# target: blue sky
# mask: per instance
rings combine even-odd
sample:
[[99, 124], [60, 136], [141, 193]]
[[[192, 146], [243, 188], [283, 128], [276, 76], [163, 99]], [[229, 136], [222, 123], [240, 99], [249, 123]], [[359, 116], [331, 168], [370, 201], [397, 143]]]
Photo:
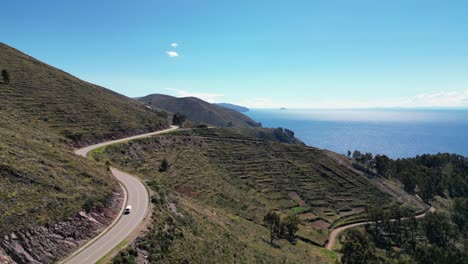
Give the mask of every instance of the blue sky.
[[253, 1], [202, 1], [155, 0], [131, 1], [108, 0], [92, 1], [32, 1], [15, 0], [2, 3], [0, 41], [15, 47], [39, 59], [84, 79], [104, 86], [131, 97], [155, 93], [162, 93], [180, 96], [197, 96], [210, 101], [236, 103], [252, 107], [328, 108], [369, 107], [468, 107], [468, 1], [397, 0], [393, 1], [338, 1], [334, 0], [316, 1]]

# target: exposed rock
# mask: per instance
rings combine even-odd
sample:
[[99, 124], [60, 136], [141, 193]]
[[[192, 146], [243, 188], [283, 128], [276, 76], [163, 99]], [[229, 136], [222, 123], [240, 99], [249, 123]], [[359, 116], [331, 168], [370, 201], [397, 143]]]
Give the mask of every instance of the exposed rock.
[[83, 211], [63, 221], [47, 226], [37, 226], [17, 231], [5, 236], [5, 239], [0, 241], [0, 263], [50, 263], [58, 260], [74, 251], [91, 239], [97, 235], [113, 221], [120, 211], [123, 200], [123, 194], [121, 190], [114, 195], [114, 199], [109, 208], [97, 208], [89, 213]]
[[14, 264], [17, 263], [13, 261], [5, 252], [1, 247], [0, 249], [0, 263], [5, 264]]

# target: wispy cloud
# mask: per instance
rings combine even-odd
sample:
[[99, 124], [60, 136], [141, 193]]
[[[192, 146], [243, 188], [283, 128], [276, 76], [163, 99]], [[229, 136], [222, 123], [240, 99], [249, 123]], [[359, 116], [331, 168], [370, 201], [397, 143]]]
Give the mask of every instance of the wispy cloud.
[[172, 48], [176, 48], [180, 45], [177, 43], [171, 43], [170, 46], [174, 47]]
[[425, 93], [418, 94], [414, 96], [407, 97], [385, 98], [381, 98], [373, 100], [360, 101], [352, 103], [348, 103], [357, 107], [425, 107], [464, 107], [468, 106], [468, 90], [464, 91], [445, 91]]
[[259, 98], [247, 99], [236, 102], [237, 104], [252, 108], [278, 108], [282, 107], [293, 108], [310, 108], [325, 109], [330, 108], [334, 109], [353, 108], [389, 108], [398, 107], [407, 108], [430, 107], [468, 107], [468, 89], [463, 91], [444, 91], [418, 94], [414, 96], [404, 97], [380, 98], [360, 100], [355, 100], [342, 98], [336, 99], [323, 99], [315, 98], [297, 99], [292, 103], [284, 101], [280, 102], [269, 98]]
[[170, 57], [178, 57], [179, 55], [177, 52], [173, 51], [167, 51], [166, 54]]
[[459, 107], [468, 106], [468, 89], [464, 91], [453, 91], [447, 92], [443, 91], [439, 92], [419, 94], [412, 98], [406, 102], [409, 105], [424, 107], [428, 107], [432, 106], [437, 107]]
[[165, 88], [165, 90], [170, 91], [171, 91], [174, 96], [181, 97], [196, 97], [205, 101], [212, 103], [216, 102], [216, 98], [224, 97], [224, 94], [210, 93], [196, 92], [192, 92], [184, 90], [172, 88]]

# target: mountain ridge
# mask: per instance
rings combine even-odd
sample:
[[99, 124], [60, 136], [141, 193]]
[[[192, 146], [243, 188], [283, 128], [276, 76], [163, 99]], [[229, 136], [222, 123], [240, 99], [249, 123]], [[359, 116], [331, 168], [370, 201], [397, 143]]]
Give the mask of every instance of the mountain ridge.
[[180, 98], [162, 94], [151, 94], [137, 99], [150, 107], [157, 107], [173, 113], [179, 112], [187, 116], [188, 119], [196, 122], [222, 127], [234, 127], [238, 128], [259, 127], [259, 124], [247, 116], [237, 111], [214, 104], [209, 103], [195, 97], [186, 97]]
[[214, 103], [217, 105], [230, 109], [235, 110], [242, 113], [250, 111], [250, 109], [246, 107], [233, 104], [229, 103]]

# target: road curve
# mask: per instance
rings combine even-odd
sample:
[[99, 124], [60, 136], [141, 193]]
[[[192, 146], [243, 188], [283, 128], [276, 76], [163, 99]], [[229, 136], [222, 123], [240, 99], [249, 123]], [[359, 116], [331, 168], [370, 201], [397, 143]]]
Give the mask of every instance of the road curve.
[[[346, 225], [335, 229], [330, 233], [327, 245], [326, 244], [326, 249], [331, 250], [333, 250], [333, 248], [336, 242], [336, 239], [340, 233], [347, 229], [355, 227], [365, 225], [372, 224], [375, 222], [368, 221], [367, 222], [363, 222]], [[430, 207], [428, 210], [421, 214], [414, 216], [418, 219], [424, 217], [429, 211], [434, 213], [435, 209], [436, 208]], [[405, 220], [408, 219], [407, 217], [405, 218], [401, 218], [401, 220]], [[389, 220], [393, 222], [396, 220], [394, 219]]]
[[[61, 263], [74, 264], [95, 263], [128, 237], [133, 230], [143, 221], [147, 213], [149, 206], [149, 195], [144, 184], [134, 176], [119, 170], [111, 167], [111, 172], [119, 181], [126, 190], [127, 196], [127, 203], [123, 205], [131, 205], [132, 209], [131, 213], [127, 215], [119, 215], [113, 225], [104, 231], [97, 237], [82, 247]], [[75, 153], [84, 157], [91, 151], [97, 148], [134, 139], [143, 138], [163, 133], [173, 131], [179, 127], [171, 126], [171, 128], [165, 130], [139, 135], [117, 140], [101, 143], [76, 150]]]

